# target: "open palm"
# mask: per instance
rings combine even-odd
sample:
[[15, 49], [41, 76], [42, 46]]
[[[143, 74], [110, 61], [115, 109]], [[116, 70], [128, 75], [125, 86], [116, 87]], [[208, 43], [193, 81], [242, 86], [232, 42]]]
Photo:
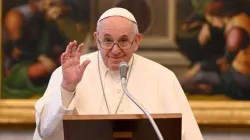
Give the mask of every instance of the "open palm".
[[62, 87], [66, 90], [71, 91], [75, 90], [75, 89], [77, 85], [81, 80], [84, 72], [87, 66], [90, 62], [90, 60], [85, 60], [81, 65], [80, 63], [80, 59], [81, 53], [84, 47], [84, 43], [80, 44], [77, 48], [77, 42], [75, 41], [72, 42], [70, 42], [67, 47], [65, 52], [62, 54], [61, 58], [62, 72], [63, 76]]

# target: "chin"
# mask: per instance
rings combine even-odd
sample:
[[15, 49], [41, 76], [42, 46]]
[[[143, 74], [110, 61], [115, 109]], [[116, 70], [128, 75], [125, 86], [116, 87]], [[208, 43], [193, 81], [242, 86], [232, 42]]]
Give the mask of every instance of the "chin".
[[124, 58], [122, 59], [112, 59], [114, 60], [110, 59], [108, 62], [108, 68], [112, 70], [119, 70], [119, 66], [121, 62], [125, 61]]
[[118, 64], [114, 65], [110, 65], [109, 68], [110, 69], [114, 71], [120, 70], [119, 69], [119, 64], [117, 65]]

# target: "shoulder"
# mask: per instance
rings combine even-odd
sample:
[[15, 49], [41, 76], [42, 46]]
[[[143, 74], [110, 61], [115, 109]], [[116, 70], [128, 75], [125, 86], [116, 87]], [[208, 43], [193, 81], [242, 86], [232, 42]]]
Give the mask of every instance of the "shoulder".
[[243, 49], [248, 46], [249, 42], [249, 38], [250, 38], [249, 34], [244, 28], [240, 27], [232, 27], [227, 33], [226, 37], [227, 49], [230, 51], [235, 51], [235, 49]]
[[229, 27], [226, 27], [230, 29], [230, 27], [237, 27], [244, 28], [246, 30], [248, 31], [246, 32], [250, 32], [250, 28], [249, 26], [250, 22], [250, 18], [247, 14], [243, 13], [241, 13], [237, 15], [232, 17], [229, 22], [227, 26]]
[[232, 17], [231, 22], [232, 22], [236, 25], [243, 25], [249, 23], [249, 16], [245, 13], [241, 13], [237, 15]]
[[249, 34], [246, 29], [243, 29], [245, 28], [234, 26], [236, 27], [232, 27], [229, 31], [227, 31], [226, 37], [227, 35], [227, 39], [228, 41], [233, 40], [236, 38], [236, 39], [247, 40], [249, 39]]
[[160, 64], [154, 61], [144, 57], [137, 54], [135, 54], [135, 56], [137, 63], [138, 67], [140, 67], [140, 69], [146, 71], [152, 75], [155, 76], [159, 77], [157, 76], [164, 77], [175, 76], [175, 74], [168, 68], [167, 67]]
[[53, 82], [53, 79], [62, 80], [62, 66], [59, 66], [59, 67], [55, 69], [53, 73], [51, 75], [51, 79]]

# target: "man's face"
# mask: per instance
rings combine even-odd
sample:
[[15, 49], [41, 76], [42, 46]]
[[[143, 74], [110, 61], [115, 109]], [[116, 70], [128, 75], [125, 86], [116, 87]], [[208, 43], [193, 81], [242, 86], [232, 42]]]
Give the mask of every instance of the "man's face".
[[53, 0], [42, 0], [42, 5], [45, 11], [47, 11], [52, 7], [56, 5], [56, 2]]
[[40, 12], [44, 12], [46, 15], [47, 19], [54, 19], [58, 18], [61, 13], [62, 10], [60, 6], [61, 2], [60, 0], [34, 0], [35, 3], [39, 9]]
[[[133, 23], [129, 20], [125, 18], [121, 17], [108, 17], [110, 18], [103, 19], [99, 24], [98, 31], [94, 33], [94, 37], [97, 43], [97, 46], [101, 53], [104, 63], [109, 69], [114, 70], [118, 70], [119, 66], [119, 64], [123, 61], [129, 62], [134, 52], [137, 51], [139, 43], [142, 37], [141, 34], [136, 34], [134, 28]], [[119, 44], [114, 44], [117, 43]]]

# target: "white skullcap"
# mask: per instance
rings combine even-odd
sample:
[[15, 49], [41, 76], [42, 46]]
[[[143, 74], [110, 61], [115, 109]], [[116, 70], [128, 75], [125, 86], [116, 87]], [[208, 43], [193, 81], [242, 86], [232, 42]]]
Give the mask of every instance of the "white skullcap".
[[120, 16], [128, 19], [135, 23], [137, 23], [135, 18], [131, 12], [130, 12], [126, 9], [118, 7], [113, 7], [115, 8], [112, 8], [104, 12], [99, 19], [98, 22], [108, 17], [116, 16]]

